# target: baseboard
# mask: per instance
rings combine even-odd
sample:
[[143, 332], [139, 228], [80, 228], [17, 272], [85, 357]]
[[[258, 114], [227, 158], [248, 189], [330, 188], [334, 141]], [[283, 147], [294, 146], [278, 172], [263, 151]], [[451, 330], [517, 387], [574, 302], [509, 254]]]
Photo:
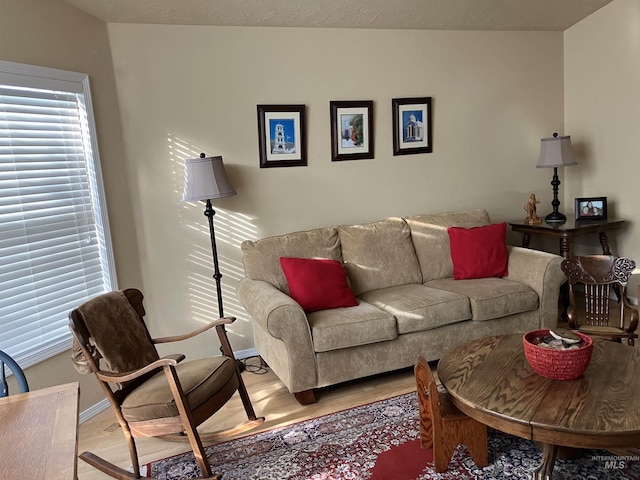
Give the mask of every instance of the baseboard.
[[249, 349], [240, 351], [236, 351], [234, 352], [237, 359], [244, 359], [252, 357], [259, 356], [259, 354], [255, 348], [251, 348], [253, 349]]
[[[88, 420], [101, 412], [109, 407], [109, 401], [105, 398], [87, 409], [80, 413], [79, 418], [79, 422], [82, 423]], [[259, 355], [255, 348], [244, 350], [234, 352], [237, 359], [244, 359], [257, 356]]]
[[80, 413], [79, 418], [79, 422], [82, 423], [88, 420], [101, 412], [106, 409], [110, 406], [108, 399], [105, 398], [87, 409]]

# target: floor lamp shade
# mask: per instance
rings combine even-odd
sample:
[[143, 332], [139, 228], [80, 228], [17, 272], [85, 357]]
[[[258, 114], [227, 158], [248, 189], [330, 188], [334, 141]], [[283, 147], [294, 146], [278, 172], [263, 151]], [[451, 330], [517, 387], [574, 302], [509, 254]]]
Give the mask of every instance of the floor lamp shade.
[[228, 178], [224, 166], [222, 156], [210, 157], [205, 157], [202, 153], [200, 158], [185, 160], [185, 181], [182, 201], [195, 201], [222, 198], [236, 195], [236, 192]]

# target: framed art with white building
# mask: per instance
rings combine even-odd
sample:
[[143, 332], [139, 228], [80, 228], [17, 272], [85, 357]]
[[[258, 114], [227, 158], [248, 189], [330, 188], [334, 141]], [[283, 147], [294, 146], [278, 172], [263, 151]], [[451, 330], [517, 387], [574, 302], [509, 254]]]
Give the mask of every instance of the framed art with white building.
[[373, 101], [330, 101], [331, 143], [332, 161], [337, 161], [363, 159], [374, 159], [373, 128]]
[[418, 98], [404, 98], [392, 99], [393, 137], [393, 156], [402, 155], [424, 153], [429, 153], [433, 152], [432, 127], [431, 97], [420, 97]]
[[305, 121], [305, 105], [257, 105], [260, 168], [299, 166], [307, 166], [307, 161]]

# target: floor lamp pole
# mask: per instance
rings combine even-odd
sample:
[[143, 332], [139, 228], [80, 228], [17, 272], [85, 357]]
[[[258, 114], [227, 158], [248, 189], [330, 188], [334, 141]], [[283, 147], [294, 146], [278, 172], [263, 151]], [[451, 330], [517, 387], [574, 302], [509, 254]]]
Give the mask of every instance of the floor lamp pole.
[[221, 280], [222, 276], [220, 272], [218, 258], [215, 236], [213, 217], [216, 213], [212, 206], [210, 199], [207, 199], [204, 215], [207, 216], [209, 225], [214, 269], [213, 277], [216, 283], [217, 302], [218, 304], [219, 318], [223, 318], [224, 314], [222, 297]]
[[[213, 277], [216, 284], [216, 290], [219, 318], [224, 318], [221, 282], [222, 274], [220, 273], [217, 249], [215, 237], [215, 232], [213, 218], [216, 213], [212, 206], [210, 199], [207, 199], [204, 214], [208, 219], [209, 226], [214, 269]], [[237, 365], [240, 371], [244, 371], [244, 365], [240, 360], [236, 359]], [[224, 353], [222, 345], [219, 350]], [[223, 324], [222, 328], [226, 330]]]

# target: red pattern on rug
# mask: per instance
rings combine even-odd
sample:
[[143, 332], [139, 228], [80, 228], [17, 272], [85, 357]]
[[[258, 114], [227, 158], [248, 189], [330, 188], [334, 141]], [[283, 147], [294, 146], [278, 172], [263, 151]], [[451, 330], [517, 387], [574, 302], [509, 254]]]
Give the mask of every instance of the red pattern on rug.
[[379, 455], [374, 467], [371, 471], [371, 480], [384, 480], [413, 479], [417, 478], [425, 469], [427, 463], [433, 464], [433, 449], [421, 449], [419, 439], [415, 439], [399, 445], [384, 452]]

